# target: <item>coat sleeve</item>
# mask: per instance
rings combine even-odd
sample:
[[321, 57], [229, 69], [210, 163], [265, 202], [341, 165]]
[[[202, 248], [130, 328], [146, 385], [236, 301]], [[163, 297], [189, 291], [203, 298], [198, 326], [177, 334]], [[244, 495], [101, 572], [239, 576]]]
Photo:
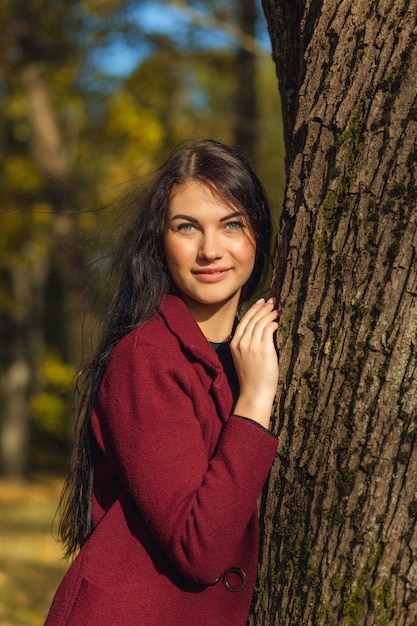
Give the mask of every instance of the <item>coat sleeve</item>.
[[161, 548], [176, 568], [185, 577], [204, 584], [212, 583], [231, 564], [229, 556], [240, 539], [256, 508], [256, 502], [273, 462], [277, 447], [277, 438], [251, 421], [232, 416], [223, 426], [214, 455], [209, 459], [186, 378], [160, 348], [145, 346], [138, 354], [131, 350], [124, 353], [122, 358], [111, 358], [101, 391], [93, 426], [98, 441], [133, 498], [145, 521]]

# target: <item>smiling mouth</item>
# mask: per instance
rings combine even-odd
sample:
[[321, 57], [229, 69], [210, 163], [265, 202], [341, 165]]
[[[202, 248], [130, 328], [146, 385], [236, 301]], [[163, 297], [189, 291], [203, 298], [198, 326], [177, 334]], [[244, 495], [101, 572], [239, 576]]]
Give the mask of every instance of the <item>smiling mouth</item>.
[[200, 280], [204, 282], [215, 282], [225, 277], [231, 271], [230, 268], [209, 268], [202, 270], [196, 270], [192, 273]]
[[229, 268], [208, 268], [204, 269], [194, 270], [194, 273], [199, 274], [216, 274], [223, 273], [229, 271]]

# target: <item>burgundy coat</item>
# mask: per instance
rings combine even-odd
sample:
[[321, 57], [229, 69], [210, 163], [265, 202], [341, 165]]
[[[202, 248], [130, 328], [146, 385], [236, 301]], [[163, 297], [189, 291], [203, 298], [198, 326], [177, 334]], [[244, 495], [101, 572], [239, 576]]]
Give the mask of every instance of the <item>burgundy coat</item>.
[[[277, 447], [277, 438], [253, 421], [232, 415], [234, 400], [228, 381], [216, 354], [201, 332], [184, 303], [177, 296], [169, 295], [164, 301], [161, 313], [123, 338], [112, 351], [92, 418], [93, 430], [101, 452], [95, 466], [92, 509], [94, 530], [67, 573], [56, 594], [46, 622], [50, 626], [245, 626], [247, 619], [256, 578], [258, 547], [257, 499], [273, 462]], [[248, 581], [241, 591], [230, 591], [226, 587], [240, 588], [245, 575]]]

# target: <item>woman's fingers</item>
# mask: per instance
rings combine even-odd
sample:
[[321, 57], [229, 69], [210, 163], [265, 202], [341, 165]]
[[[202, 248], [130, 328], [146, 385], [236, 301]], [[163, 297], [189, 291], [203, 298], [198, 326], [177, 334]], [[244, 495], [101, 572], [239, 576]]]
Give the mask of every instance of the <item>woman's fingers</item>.
[[277, 354], [275, 346], [274, 336], [278, 328], [278, 313], [275, 309], [275, 298], [266, 302], [263, 300], [256, 303], [249, 309], [237, 327], [231, 345], [231, 350], [239, 380], [240, 388], [240, 394], [234, 410], [239, 414], [249, 417], [268, 428], [270, 414], [277, 387], [279, 371]]
[[239, 378], [243, 384], [249, 383], [252, 388], [258, 384], [262, 386], [264, 382], [263, 377], [264, 373], [269, 371], [271, 373], [277, 371], [277, 356], [274, 339], [274, 335], [278, 328], [278, 312], [273, 308], [276, 301], [272, 299], [267, 302], [257, 302], [246, 314], [237, 328], [231, 343], [232, 354]]
[[245, 313], [237, 327], [234, 335], [233, 342], [235, 345], [244, 337], [250, 337], [256, 328], [258, 331], [263, 329], [264, 325], [276, 320], [278, 313], [274, 308], [275, 304], [275, 298], [271, 298], [266, 303], [264, 299], [258, 301]]

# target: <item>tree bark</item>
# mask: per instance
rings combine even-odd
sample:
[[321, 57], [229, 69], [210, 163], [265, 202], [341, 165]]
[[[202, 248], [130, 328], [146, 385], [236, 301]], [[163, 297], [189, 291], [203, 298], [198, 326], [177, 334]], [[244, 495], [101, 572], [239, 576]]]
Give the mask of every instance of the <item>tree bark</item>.
[[416, 202], [417, 198], [417, 6], [409, 0], [342, 0], [264, 0], [282, 97], [287, 157], [287, 189], [276, 255], [273, 287], [282, 309], [280, 337], [281, 363], [280, 403], [275, 416], [275, 429], [281, 438], [279, 458], [273, 470], [263, 504], [264, 543], [261, 552], [259, 584], [251, 624], [274, 625], [383, 625], [410, 626], [417, 623], [417, 350]]

